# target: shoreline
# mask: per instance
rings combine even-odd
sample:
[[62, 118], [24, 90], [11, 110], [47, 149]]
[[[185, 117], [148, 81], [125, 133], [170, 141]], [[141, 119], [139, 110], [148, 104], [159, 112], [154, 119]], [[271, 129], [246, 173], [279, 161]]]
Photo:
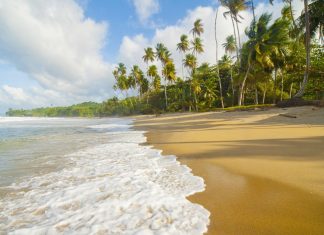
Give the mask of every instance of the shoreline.
[[[285, 109], [272, 109], [263, 111], [190, 113], [180, 114], [162, 115], [158, 117], [146, 116], [137, 116], [135, 122], [135, 129], [146, 131], [147, 144], [163, 151], [163, 155], [176, 155], [178, 160], [192, 169], [194, 175], [200, 176], [205, 180], [206, 188], [204, 192], [195, 194], [189, 197], [190, 201], [200, 204], [211, 212], [210, 223], [208, 234], [319, 234], [324, 233], [324, 190], [323, 186], [324, 176], [324, 108], [298, 107]], [[277, 115], [281, 113], [295, 114], [298, 118], [288, 118]]]

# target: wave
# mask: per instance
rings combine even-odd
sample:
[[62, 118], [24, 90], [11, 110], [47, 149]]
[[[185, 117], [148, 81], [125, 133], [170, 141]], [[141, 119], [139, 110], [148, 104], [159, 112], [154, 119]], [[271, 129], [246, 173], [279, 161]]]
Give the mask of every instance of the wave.
[[[207, 231], [207, 227], [209, 223], [209, 212], [200, 205], [192, 203], [186, 199], [189, 195], [203, 191], [205, 187], [203, 179], [192, 174], [191, 169], [179, 163], [174, 156], [162, 156], [160, 151], [147, 146], [139, 145], [146, 141], [143, 131], [129, 131], [129, 121], [122, 121], [116, 124], [121, 131], [108, 132], [112, 137], [108, 143], [88, 148], [65, 156], [69, 160], [66, 167], [62, 170], [35, 177], [20, 183], [11, 185], [6, 189], [12, 191], [9, 195], [0, 200], [0, 231], [12, 234], [128, 234], [201, 234]], [[108, 128], [104, 124], [101, 128]]]

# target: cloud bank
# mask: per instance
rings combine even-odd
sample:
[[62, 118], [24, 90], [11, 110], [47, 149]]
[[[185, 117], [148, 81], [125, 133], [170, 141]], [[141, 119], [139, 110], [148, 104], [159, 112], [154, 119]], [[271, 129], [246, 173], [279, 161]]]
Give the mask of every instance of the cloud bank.
[[137, 16], [138, 16], [139, 20], [142, 24], [146, 24], [148, 20], [149, 20], [151, 16], [159, 12], [159, 1], [157, 0], [133, 0], [133, 2]]
[[[18, 0], [14, 1], [10, 0], [1, 0], [0, 5], [0, 59], [14, 66], [20, 71], [25, 73], [39, 84], [39, 87], [25, 88], [15, 88], [7, 86], [1, 86], [2, 97], [10, 95], [15, 99], [24, 98], [30, 100], [35, 96], [45, 96], [53, 94], [58, 98], [54, 104], [68, 103], [75, 99], [73, 103], [101, 96], [109, 95], [109, 87], [111, 89], [113, 81], [108, 79], [111, 73], [111, 66], [102, 59], [101, 51], [104, 45], [108, 27], [107, 23], [101, 22], [96, 22], [89, 18], [86, 18], [81, 7], [71, 0], [58, 1], [54, 0]], [[30, 95], [22, 95], [26, 93]]]

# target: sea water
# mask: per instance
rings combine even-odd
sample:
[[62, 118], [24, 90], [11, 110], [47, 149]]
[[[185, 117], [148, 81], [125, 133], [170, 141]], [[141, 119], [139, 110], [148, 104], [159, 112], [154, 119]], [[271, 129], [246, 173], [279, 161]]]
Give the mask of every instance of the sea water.
[[203, 179], [192, 174], [190, 169], [177, 161], [175, 156], [162, 156], [160, 151], [146, 145], [141, 145], [146, 142], [144, 132], [132, 130], [132, 119], [75, 119], [53, 118], [0, 118], [0, 234], [188, 234], [201, 234], [207, 231], [209, 220], [209, 212], [200, 205], [192, 203], [185, 198], [190, 195], [204, 190], [205, 185]]

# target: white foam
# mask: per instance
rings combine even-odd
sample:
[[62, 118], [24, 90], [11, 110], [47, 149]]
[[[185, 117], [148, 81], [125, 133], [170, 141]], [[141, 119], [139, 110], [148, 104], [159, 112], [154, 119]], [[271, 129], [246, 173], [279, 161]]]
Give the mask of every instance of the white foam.
[[[205, 186], [202, 178], [192, 175], [191, 170], [178, 162], [174, 156], [161, 156], [161, 152], [148, 146], [139, 145], [145, 142], [144, 132], [127, 130], [124, 126], [122, 131], [108, 133], [113, 136], [112, 141], [106, 144], [88, 148], [66, 156], [70, 160], [65, 169], [36, 177], [8, 188], [17, 192], [15, 196], [11, 196], [0, 200], [0, 231], [11, 234], [201, 234], [207, 231], [207, 226], [209, 222], [209, 212], [200, 205], [192, 203], [185, 198], [194, 193], [203, 191]], [[124, 122], [117, 125], [126, 125]]]

